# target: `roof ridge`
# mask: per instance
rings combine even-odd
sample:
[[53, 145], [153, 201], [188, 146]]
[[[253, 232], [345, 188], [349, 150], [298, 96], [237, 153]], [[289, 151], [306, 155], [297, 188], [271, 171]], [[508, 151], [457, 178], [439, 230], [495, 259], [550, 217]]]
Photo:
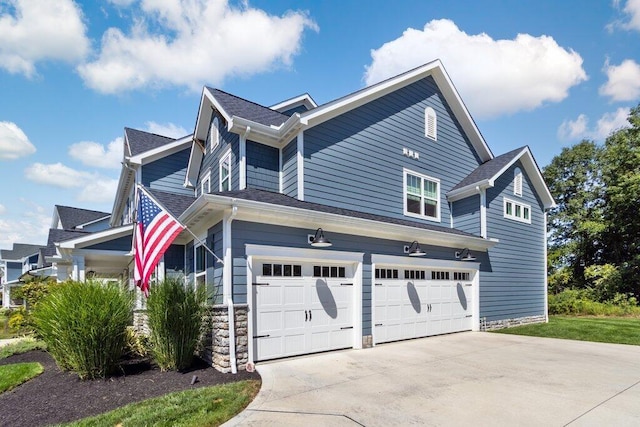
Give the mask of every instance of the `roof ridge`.
[[209, 89], [223, 93], [227, 95], [243, 101], [271, 111], [275, 113], [279, 114], [285, 117], [289, 117], [280, 112], [269, 107], [263, 105], [251, 100], [238, 96], [220, 89], [212, 87], [208, 87]]
[[[165, 135], [158, 134], [153, 132], [146, 131], [134, 128], [126, 127], [127, 126], [124, 127], [125, 131], [130, 130], [156, 136], [159, 137], [169, 139], [175, 141], [184, 138], [184, 135], [183, 137], [177, 138], [170, 137]], [[187, 135], [189, 134], [185, 135], [185, 136], [189, 136]]]
[[90, 209], [76, 207], [64, 205], [60, 205], [56, 204], [57, 205], [53, 205], [57, 208], [64, 208], [80, 210], [91, 212], [101, 213], [107, 215], [111, 215], [111, 213], [107, 212]]

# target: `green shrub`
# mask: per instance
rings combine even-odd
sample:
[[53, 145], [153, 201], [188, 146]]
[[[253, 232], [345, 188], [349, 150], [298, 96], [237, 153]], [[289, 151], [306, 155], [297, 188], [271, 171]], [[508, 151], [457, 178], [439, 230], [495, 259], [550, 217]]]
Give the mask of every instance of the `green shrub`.
[[591, 289], [566, 289], [558, 294], [549, 294], [548, 299], [549, 314], [570, 315], [612, 316], [640, 316], [640, 306], [637, 305], [637, 300], [633, 296], [618, 293], [614, 294], [611, 300], [604, 302], [597, 301], [595, 296], [596, 292]]
[[594, 299], [602, 302], [612, 300], [616, 294], [617, 290], [621, 288], [622, 277], [617, 267], [611, 264], [605, 264], [603, 265], [593, 265], [586, 267], [584, 273], [585, 281], [592, 290]]
[[205, 294], [202, 289], [197, 291], [185, 286], [183, 280], [168, 279], [152, 287], [147, 303], [147, 312], [150, 332], [151, 351], [161, 370], [182, 370], [188, 368], [192, 363], [196, 346], [198, 342], [204, 311]]
[[8, 327], [14, 331], [19, 332], [26, 332], [26, 329], [28, 329], [28, 314], [24, 308], [19, 308], [12, 311], [9, 317], [8, 322]]
[[149, 337], [143, 334], [136, 331], [133, 326], [128, 326], [126, 330], [126, 348], [125, 353], [132, 357], [146, 357], [149, 352]]
[[89, 281], [87, 282], [69, 282], [55, 289], [33, 309], [33, 319], [38, 332], [46, 343], [48, 350], [61, 368], [71, 370], [77, 373], [81, 379], [92, 379], [106, 376], [114, 370], [125, 349], [126, 341], [126, 331], [132, 307], [131, 294], [118, 285]]
[[33, 308], [55, 288], [62, 285], [62, 283], [58, 283], [54, 278], [36, 278], [31, 281], [19, 287], [13, 288], [12, 292], [12, 296], [26, 301], [28, 308]]

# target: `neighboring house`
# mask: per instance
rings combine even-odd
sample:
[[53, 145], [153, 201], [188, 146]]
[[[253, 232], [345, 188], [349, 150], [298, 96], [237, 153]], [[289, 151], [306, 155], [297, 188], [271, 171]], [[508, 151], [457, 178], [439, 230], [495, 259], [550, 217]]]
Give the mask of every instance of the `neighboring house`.
[[11, 294], [11, 290], [16, 287], [21, 285], [20, 279], [22, 275], [32, 270], [37, 268], [38, 258], [41, 246], [29, 244], [14, 243], [12, 250], [0, 250], [0, 285], [2, 296], [2, 308], [20, 307], [25, 303], [20, 299], [12, 298]]
[[[546, 321], [546, 210], [555, 205], [528, 146], [494, 157], [439, 60], [319, 106], [306, 94], [268, 108], [216, 89], [204, 87], [193, 135], [176, 140], [129, 129], [125, 129], [125, 156], [109, 229], [57, 243], [59, 257], [69, 262], [77, 279], [105, 264], [116, 266], [131, 277], [131, 237], [136, 183], [142, 184], [197, 237], [185, 231], [175, 240], [158, 268], [157, 277], [184, 273], [188, 280], [206, 287], [212, 305], [210, 350], [215, 368], [225, 371], [276, 358], [344, 348], [360, 348], [396, 340]], [[224, 261], [220, 263], [203, 247], [203, 243]]]

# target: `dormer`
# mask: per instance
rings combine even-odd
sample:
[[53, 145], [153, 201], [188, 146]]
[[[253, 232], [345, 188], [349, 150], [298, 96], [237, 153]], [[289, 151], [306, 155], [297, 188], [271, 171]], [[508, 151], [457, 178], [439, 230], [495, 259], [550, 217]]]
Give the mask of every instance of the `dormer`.
[[308, 93], [306, 93], [295, 97], [281, 102], [277, 104], [270, 106], [271, 109], [279, 112], [288, 116], [290, 116], [296, 113], [302, 113], [313, 109], [317, 107], [316, 103], [311, 97]]

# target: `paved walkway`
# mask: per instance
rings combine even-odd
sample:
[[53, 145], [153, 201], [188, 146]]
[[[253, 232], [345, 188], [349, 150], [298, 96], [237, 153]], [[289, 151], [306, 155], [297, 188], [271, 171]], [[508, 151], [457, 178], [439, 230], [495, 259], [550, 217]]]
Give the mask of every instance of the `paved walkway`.
[[9, 339], [0, 339], [0, 347], [7, 345], [23, 340], [25, 338], [13, 338]]
[[325, 426], [380, 426], [403, 425], [458, 426], [468, 425], [481, 426], [640, 426], [640, 346], [631, 346], [470, 332], [380, 345], [372, 349], [340, 351], [259, 364], [258, 369], [263, 378], [263, 386], [257, 397], [246, 410], [230, 421], [227, 425], [270, 426]]

